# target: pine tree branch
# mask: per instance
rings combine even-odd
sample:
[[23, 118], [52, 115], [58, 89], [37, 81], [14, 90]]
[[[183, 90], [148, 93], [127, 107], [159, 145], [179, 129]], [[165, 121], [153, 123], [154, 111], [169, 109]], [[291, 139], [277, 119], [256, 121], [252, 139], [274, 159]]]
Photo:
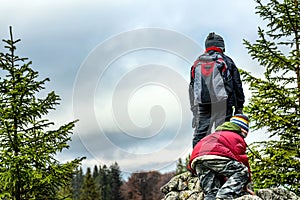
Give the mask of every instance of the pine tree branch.
[[[300, 38], [299, 33], [300, 29], [298, 23], [295, 23], [295, 28], [294, 32], [295, 36], [296, 54], [296, 59], [297, 57], [299, 61], [300, 59]], [[299, 108], [300, 106], [300, 66], [298, 62], [295, 67], [297, 79], [298, 93], [298, 108], [297, 113], [299, 113], [300, 114]], [[300, 15], [300, 10], [298, 2], [298, 0], [294, 0], [296, 11], [297, 14], [297, 10]], [[298, 16], [297, 16], [298, 18], [300, 17]]]

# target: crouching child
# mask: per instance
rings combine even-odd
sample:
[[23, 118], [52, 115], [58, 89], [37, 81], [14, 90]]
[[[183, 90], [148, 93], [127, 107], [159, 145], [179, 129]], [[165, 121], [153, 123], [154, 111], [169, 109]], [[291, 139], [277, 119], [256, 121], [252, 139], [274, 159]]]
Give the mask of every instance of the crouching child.
[[246, 143], [244, 140], [248, 133], [249, 127], [249, 120], [247, 116], [238, 114], [230, 118], [230, 122], [225, 122], [217, 128], [215, 132], [205, 137], [197, 143], [191, 155], [188, 168], [200, 178], [200, 185], [204, 193], [204, 200], [225, 199], [233, 199], [242, 196], [246, 191], [254, 196], [254, 193], [246, 187], [251, 180], [251, 173], [247, 155], [246, 154]]

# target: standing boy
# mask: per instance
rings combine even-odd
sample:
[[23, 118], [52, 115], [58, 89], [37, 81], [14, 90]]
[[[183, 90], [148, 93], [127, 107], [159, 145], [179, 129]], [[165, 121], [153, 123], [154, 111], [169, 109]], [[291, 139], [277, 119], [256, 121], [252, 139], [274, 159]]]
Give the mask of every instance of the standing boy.
[[[205, 52], [195, 62], [191, 69], [191, 79], [189, 89], [189, 94], [191, 109], [194, 117], [192, 125], [194, 129], [193, 148], [197, 143], [197, 142], [207, 135], [211, 133], [213, 125], [217, 127], [225, 121], [229, 121], [233, 114], [233, 106], [234, 108], [234, 114], [243, 114], [244, 95], [239, 72], [236, 66], [231, 58], [224, 54], [225, 50], [225, 44], [222, 37], [212, 32], [207, 37], [205, 41]], [[213, 70], [208, 69], [209, 65], [204, 66], [205, 69], [201, 69], [197, 68], [199, 61], [206, 60], [208, 57], [218, 61], [220, 65], [224, 64], [220, 70], [224, 83], [218, 85], [206, 86], [201, 78], [206, 75], [211, 74]], [[216, 90], [219, 95], [221, 92], [224, 98], [218, 100], [214, 102], [211, 98], [212, 96], [212, 90]]]

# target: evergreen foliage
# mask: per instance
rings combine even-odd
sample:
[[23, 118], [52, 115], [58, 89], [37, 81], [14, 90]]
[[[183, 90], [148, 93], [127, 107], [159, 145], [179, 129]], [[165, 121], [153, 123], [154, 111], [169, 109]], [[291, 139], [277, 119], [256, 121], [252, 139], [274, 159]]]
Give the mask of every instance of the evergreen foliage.
[[[174, 175], [174, 173], [161, 174], [156, 171], [144, 172], [140, 172], [132, 173], [128, 180], [129, 181], [123, 181], [120, 169], [117, 163], [117, 161], [108, 167], [105, 165], [101, 166], [94, 166], [93, 171], [89, 168], [87, 168], [87, 172], [83, 175], [81, 167], [77, 172], [77, 173], [73, 178], [71, 191], [73, 191], [73, 200], [88, 199], [95, 198], [93, 199], [108, 200], [138, 199], [148, 200], [157, 199], [162, 199], [164, 194], [160, 192], [160, 188], [168, 182]], [[68, 187], [66, 190], [60, 191], [66, 193], [70, 191]], [[79, 189], [78, 186], [82, 186]]]
[[116, 162], [110, 166], [110, 177], [111, 195], [111, 199], [114, 200], [121, 200], [121, 193], [120, 189], [122, 185], [121, 174], [120, 168], [119, 167], [117, 163]]
[[0, 88], [0, 199], [11, 199], [15, 200], [28, 199], [57, 199], [57, 194], [59, 189], [68, 185], [76, 168], [77, 168], [83, 158], [79, 158], [63, 164], [53, 157], [64, 149], [69, 147], [67, 143], [70, 139], [70, 135], [77, 121], [73, 121], [62, 126], [55, 130], [50, 130], [53, 123], [43, 117], [48, 114], [50, 110], [54, 110], [60, 99], [58, 95], [53, 92], [48, 93], [45, 98], [39, 98], [41, 90], [45, 89], [44, 84], [50, 79], [38, 80], [38, 72], [34, 71], [31, 67], [32, 62], [26, 58], [22, 58], [16, 55], [16, 45], [20, 40], [14, 40], [11, 26], [10, 29], [10, 39], [3, 40], [7, 53], [0, 52], [0, 67], [1, 71]]
[[177, 162], [175, 173], [177, 175], [178, 175], [187, 171], [188, 171], [187, 167], [190, 159], [190, 155], [189, 155], [185, 158], [185, 162], [183, 164], [182, 158], [179, 158]]
[[80, 200], [100, 200], [100, 193], [98, 189], [97, 191], [96, 183], [93, 177], [92, 176], [90, 168], [87, 168], [87, 172], [84, 178], [84, 183], [83, 181], [82, 187], [80, 193]]
[[73, 198], [74, 200], [78, 200], [80, 197], [80, 191], [83, 183], [84, 177], [83, 172], [81, 166], [78, 171], [77, 169], [77, 171], [75, 175], [74, 175], [72, 179], [71, 184], [73, 191]]
[[99, 167], [95, 165], [92, 172], [88, 167], [86, 174], [83, 174], [81, 167], [73, 178], [72, 182], [73, 198], [74, 200], [94, 198], [94, 199], [107, 200], [122, 200], [121, 193], [121, 186], [123, 182], [121, 176], [121, 172], [119, 167], [116, 162], [108, 167], [105, 165]]
[[93, 171], [93, 178], [96, 179], [99, 175], [99, 173], [97, 165], [95, 165]]
[[258, 78], [243, 70], [242, 75], [245, 82], [249, 83], [252, 94], [249, 105], [246, 107], [246, 111], [250, 116], [254, 130], [265, 128], [270, 136], [270, 140], [253, 144], [253, 151], [250, 156], [254, 182], [256, 188], [279, 187], [284, 187], [300, 195], [300, 89], [300, 5], [299, 0], [271, 0], [267, 2], [259, 0], [255, 0], [257, 4], [256, 12], [267, 24], [267, 29], [258, 28], [258, 40], [252, 44], [248, 41], [244, 40], [245, 45], [252, 58], [257, 60], [260, 65], [265, 68], [264, 77]]
[[99, 179], [98, 177], [99, 182], [98, 183], [100, 187], [100, 193], [102, 198], [105, 199], [110, 199], [111, 189], [109, 173], [109, 170], [106, 165], [103, 165], [99, 170]]
[[181, 158], [179, 158], [177, 162], [176, 169], [176, 173], [175, 171], [176, 175], [178, 175], [184, 172], [185, 171], [185, 167], [183, 163]]
[[69, 184], [60, 188], [58, 192], [57, 199], [70, 200], [74, 199], [72, 198], [73, 194], [73, 189], [71, 183], [69, 183]]

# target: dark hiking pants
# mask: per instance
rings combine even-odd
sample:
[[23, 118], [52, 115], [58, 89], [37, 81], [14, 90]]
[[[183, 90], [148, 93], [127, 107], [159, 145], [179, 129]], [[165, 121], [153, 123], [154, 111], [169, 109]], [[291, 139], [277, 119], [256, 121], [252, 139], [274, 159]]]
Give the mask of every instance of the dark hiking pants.
[[225, 160], [219, 159], [221, 160], [207, 160], [200, 162], [196, 163], [196, 171], [198, 176], [200, 180], [200, 185], [203, 190], [205, 196], [203, 200], [215, 200], [216, 198], [225, 199], [233, 199], [238, 197], [243, 196], [242, 189], [247, 183], [249, 175], [248, 168], [244, 165], [237, 161], [233, 160]]
[[225, 101], [223, 102], [211, 104], [199, 104], [194, 114], [193, 123], [194, 132], [193, 145], [193, 149], [197, 143], [203, 138], [207, 135], [211, 134], [212, 132], [213, 127], [217, 127], [222, 124], [226, 121], [229, 121], [232, 116], [233, 111], [232, 107], [227, 106]]

